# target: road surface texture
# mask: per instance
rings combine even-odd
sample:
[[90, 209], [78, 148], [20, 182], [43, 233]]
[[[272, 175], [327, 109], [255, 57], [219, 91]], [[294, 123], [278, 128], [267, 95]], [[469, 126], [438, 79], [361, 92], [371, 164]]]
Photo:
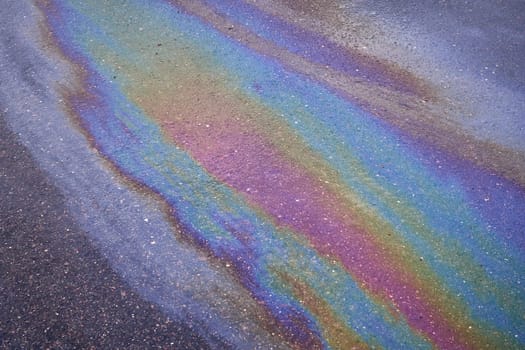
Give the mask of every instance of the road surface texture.
[[525, 42], [525, 5], [524, 1], [244, 0], [3, 0], [0, 13], [0, 349], [520, 349], [525, 348]]

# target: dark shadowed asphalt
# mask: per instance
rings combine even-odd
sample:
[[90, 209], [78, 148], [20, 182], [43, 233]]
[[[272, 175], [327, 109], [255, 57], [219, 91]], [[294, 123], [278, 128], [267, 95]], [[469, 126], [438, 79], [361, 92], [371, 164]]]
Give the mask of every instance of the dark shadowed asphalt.
[[162, 348], [203, 349], [208, 347], [199, 336], [185, 325], [173, 322], [161, 313], [156, 306], [141, 300], [110, 268], [107, 262], [79, 228], [75, 224], [64, 204], [62, 196], [36, 165], [26, 149], [7, 128], [4, 119], [0, 118], [0, 230], [0, 348], [13, 349], [68, 349], [97, 347], [109, 349], [124, 348]]

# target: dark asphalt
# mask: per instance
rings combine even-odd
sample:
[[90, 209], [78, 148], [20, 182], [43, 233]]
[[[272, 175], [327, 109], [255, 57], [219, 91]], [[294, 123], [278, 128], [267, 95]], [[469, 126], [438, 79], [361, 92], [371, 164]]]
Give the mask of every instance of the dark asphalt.
[[209, 348], [207, 343], [186, 325], [174, 322], [161, 313], [156, 306], [143, 300], [126, 285], [111, 269], [98, 250], [75, 223], [65, 206], [63, 197], [37, 166], [27, 150], [8, 129], [4, 120], [0, 118], [0, 347], [4, 349], [51, 349], [102, 348], [111, 349], [156, 348], [201, 349]]

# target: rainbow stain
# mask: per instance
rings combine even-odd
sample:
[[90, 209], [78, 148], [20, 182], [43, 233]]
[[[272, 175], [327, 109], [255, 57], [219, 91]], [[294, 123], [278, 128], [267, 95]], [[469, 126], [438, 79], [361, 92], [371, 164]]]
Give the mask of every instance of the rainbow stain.
[[[290, 346], [298, 348], [441, 348], [445, 349], [522, 348], [525, 325], [525, 294], [520, 278], [525, 269], [523, 229], [524, 225], [525, 190], [518, 176], [508, 176], [466, 156], [462, 157], [428, 137], [414, 138], [413, 131], [369, 112], [375, 100], [367, 91], [377, 91], [411, 99], [429, 94], [420, 81], [383, 64], [368, 63], [362, 56], [347, 64], [353, 52], [341, 51], [328, 41], [319, 52], [305, 50], [324, 40], [322, 36], [303, 31], [248, 4], [210, 1], [130, 1], [126, 2], [58, 1], [37, 1], [60, 50], [70, 60], [78, 75], [78, 87], [64, 92], [72, 112], [99, 151], [126, 176], [161, 196], [171, 208], [180, 227], [194, 244], [227, 264], [243, 288], [268, 311]], [[355, 79], [367, 78], [367, 86], [356, 99], [350, 96]], [[342, 78], [323, 79], [319, 66], [338, 72]], [[450, 144], [462, 143], [451, 130]], [[300, 70], [298, 62], [309, 63]], [[364, 76], [354, 75], [357, 68]]]

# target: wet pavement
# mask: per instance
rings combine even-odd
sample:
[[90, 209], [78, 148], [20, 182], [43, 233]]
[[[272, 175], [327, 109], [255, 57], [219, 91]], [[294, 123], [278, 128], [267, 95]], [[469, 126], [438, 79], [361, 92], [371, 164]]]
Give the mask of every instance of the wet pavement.
[[130, 349], [166, 347], [185, 349], [208, 349], [208, 345], [199, 335], [183, 323], [172, 321], [153, 303], [145, 301], [113, 271], [105, 258], [76, 223], [66, 206], [62, 195], [35, 163], [28, 151], [6, 127], [5, 120], [0, 120], [0, 157], [2, 205], [0, 215], [0, 233], [2, 238], [0, 248], [0, 346], [7, 349], [37, 349], [126, 348]]
[[525, 71], [522, 60], [525, 49], [524, 7], [522, 2], [373, 1], [199, 0], [98, 2], [94, 1], [7, 1], [0, 9], [0, 348], [13, 349], [167, 349], [413, 349], [517, 349], [525, 347], [525, 252]]

